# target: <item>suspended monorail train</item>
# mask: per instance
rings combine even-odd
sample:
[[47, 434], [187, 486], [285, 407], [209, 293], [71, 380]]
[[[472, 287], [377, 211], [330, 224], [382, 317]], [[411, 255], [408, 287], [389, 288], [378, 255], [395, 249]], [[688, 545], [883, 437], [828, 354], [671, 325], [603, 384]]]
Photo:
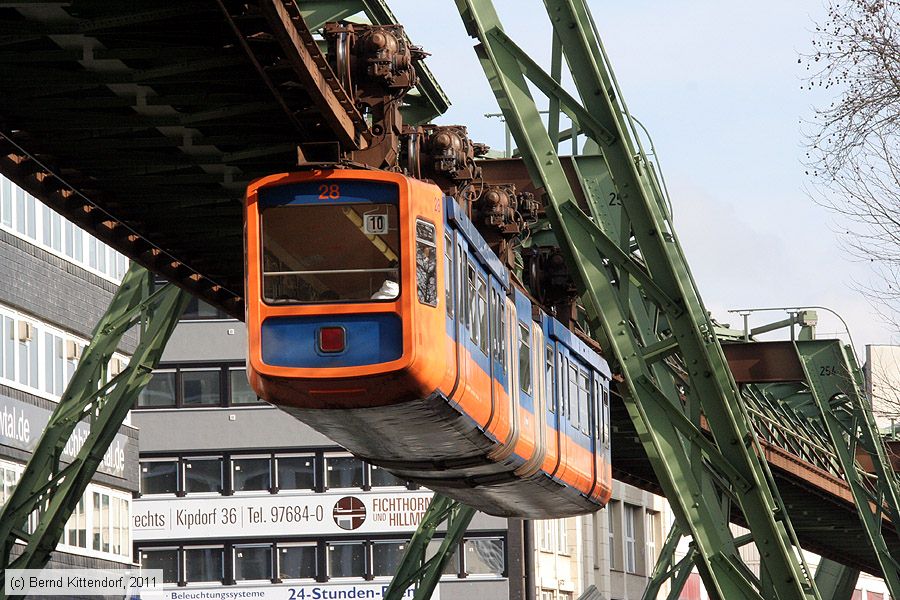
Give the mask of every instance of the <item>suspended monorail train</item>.
[[490, 514], [531, 518], [555, 518], [597, 511], [611, 495], [609, 412], [609, 365], [590, 347], [529, 300], [456, 202], [432, 184], [391, 172], [338, 169], [276, 174], [252, 182], [246, 194], [246, 299], [249, 339], [248, 374], [259, 396], [318, 430], [363, 459]]

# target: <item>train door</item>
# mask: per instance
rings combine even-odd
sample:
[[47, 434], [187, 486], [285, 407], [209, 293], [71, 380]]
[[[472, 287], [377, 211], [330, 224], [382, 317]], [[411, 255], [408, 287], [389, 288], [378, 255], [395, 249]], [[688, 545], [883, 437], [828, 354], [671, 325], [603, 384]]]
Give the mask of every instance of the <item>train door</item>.
[[559, 461], [554, 477], [565, 482], [570, 459], [569, 448], [572, 432], [570, 418], [572, 407], [569, 391], [569, 369], [570, 363], [568, 349], [561, 343], [557, 343], [557, 392], [559, 409], [558, 414], [558, 445]]
[[458, 310], [456, 288], [457, 271], [456, 266], [458, 259], [456, 255], [455, 231], [445, 226], [443, 274], [444, 278], [444, 294], [446, 321], [446, 329], [448, 340], [447, 362], [444, 380], [446, 382], [443, 391], [452, 397], [458, 388], [460, 380], [459, 365], [460, 361], [458, 341], [459, 337], [459, 322], [457, 316]]
[[558, 367], [556, 363], [557, 353], [555, 347], [556, 343], [548, 338], [544, 348], [545, 394], [546, 399], [545, 414], [545, 422], [546, 429], [544, 470], [551, 474], [555, 473], [559, 465], [559, 444], [560, 412], [558, 400]]

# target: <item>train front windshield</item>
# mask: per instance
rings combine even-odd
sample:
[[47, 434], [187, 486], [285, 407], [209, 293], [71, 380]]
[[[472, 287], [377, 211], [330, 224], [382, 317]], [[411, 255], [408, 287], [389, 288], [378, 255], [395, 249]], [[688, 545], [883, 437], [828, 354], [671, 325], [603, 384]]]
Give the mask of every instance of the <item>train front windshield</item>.
[[281, 304], [388, 301], [396, 300], [400, 293], [399, 259], [400, 253], [399, 218], [396, 203], [343, 203], [330, 199], [324, 202], [285, 204], [261, 208], [263, 272], [263, 298], [266, 303]]

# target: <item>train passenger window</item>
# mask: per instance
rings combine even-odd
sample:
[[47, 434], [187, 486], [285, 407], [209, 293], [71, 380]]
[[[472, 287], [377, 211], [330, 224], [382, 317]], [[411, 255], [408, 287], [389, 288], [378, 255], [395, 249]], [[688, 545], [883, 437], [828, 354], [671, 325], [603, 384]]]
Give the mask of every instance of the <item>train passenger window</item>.
[[328, 303], [354, 301], [393, 301], [399, 296], [400, 230], [398, 205], [393, 201], [380, 203], [312, 203], [265, 207], [261, 209], [263, 298], [267, 303], [280, 304]]
[[546, 391], [546, 399], [548, 408], [551, 412], [555, 412], [554, 379], [554, 372], [553, 351], [552, 346], [548, 344], [546, 347], [545, 354], [546, 357], [545, 362], [546, 375], [545, 379]]
[[466, 268], [467, 264], [466, 255], [464, 254], [462, 245], [458, 244], [457, 249], [458, 259], [457, 257], [458, 265], [456, 285], [458, 292], [458, 307], [457, 311], [458, 319], [463, 326], [468, 326], [468, 311], [466, 275]]
[[453, 245], [450, 235], [446, 233], [444, 243], [444, 272], [445, 290], [446, 312], [448, 316], [452, 318], [454, 314], [453, 297]]
[[416, 271], [417, 293], [419, 302], [431, 306], [438, 306], [437, 276], [436, 234], [434, 225], [422, 219], [416, 219]]
[[556, 362], [558, 366], [556, 370], [557, 394], [559, 411], [561, 416], [566, 416], [567, 412], [567, 402], [565, 390], [566, 373], [565, 372], [564, 360], [567, 362], [563, 357], [561, 353], [557, 351], [556, 356]]
[[578, 398], [579, 404], [580, 426], [583, 433], [590, 434], [589, 389], [589, 381], [585, 371], [579, 369], [578, 376], [578, 383], [579, 393]]
[[610, 401], [608, 388], [603, 384], [601, 384], [602, 396], [602, 408], [604, 425], [602, 435], [604, 444], [609, 444], [611, 424], [610, 419]]
[[478, 343], [484, 355], [488, 355], [488, 341], [489, 343], [487, 292], [487, 284], [484, 278], [479, 276], [477, 280], [477, 327], [479, 331], [478, 338]]
[[498, 301], [499, 345], [499, 353], [500, 361], [503, 367], [504, 373], [508, 372], [507, 357], [507, 337], [506, 308], [505, 303], [503, 298], [498, 296]]
[[498, 339], [499, 325], [498, 296], [494, 290], [490, 290], [489, 303], [490, 337], [490, 346], [491, 356], [493, 360], [499, 360], [499, 337]]
[[570, 421], [577, 430], [580, 424], [580, 418], [578, 402], [578, 375], [577, 368], [567, 358], [568, 367], [567, 371], [568, 375], [568, 412]]
[[477, 312], [475, 307], [476, 289], [476, 272], [473, 264], [469, 260], [467, 270], [467, 295], [466, 302], [467, 324], [470, 330], [470, 335], [473, 342], [478, 343], [478, 333], [476, 325], [477, 321]]
[[530, 395], [532, 394], [531, 357], [530, 352], [530, 329], [526, 326], [519, 323], [519, 385], [521, 392]]

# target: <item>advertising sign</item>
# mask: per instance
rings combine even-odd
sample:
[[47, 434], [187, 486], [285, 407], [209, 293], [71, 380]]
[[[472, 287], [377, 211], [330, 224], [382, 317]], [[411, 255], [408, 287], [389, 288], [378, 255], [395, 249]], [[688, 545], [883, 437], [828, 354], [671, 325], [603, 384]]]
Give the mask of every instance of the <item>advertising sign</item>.
[[[388, 582], [376, 583], [362, 582], [355, 584], [319, 584], [315, 583], [305, 584], [276, 584], [261, 586], [222, 586], [207, 588], [184, 587], [158, 592], [148, 592], [141, 594], [141, 600], [239, 600], [244, 599], [269, 600], [379, 600], [383, 598], [388, 586]], [[431, 597], [432, 600], [440, 600], [440, 586], [437, 586]], [[414, 590], [410, 587], [404, 595], [404, 599], [413, 599]]]
[[[0, 444], [30, 452], [34, 450], [41, 435], [50, 419], [51, 411], [0, 394]], [[129, 438], [122, 434], [117, 434], [99, 467], [98, 471], [121, 478], [125, 478], [125, 451]], [[82, 422], [76, 426], [62, 453], [63, 462], [71, 461], [81, 450], [90, 432], [89, 424]]]
[[135, 541], [202, 538], [255, 537], [286, 535], [328, 535], [350, 533], [371, 533], [414, 532], [424, 514], [433, 495], [430, 491], [405, 491], [391, 493], [341, 492], [244, 496], [240, 495], [192, 498], [140, 498], [132, 502], [132, 534]]

